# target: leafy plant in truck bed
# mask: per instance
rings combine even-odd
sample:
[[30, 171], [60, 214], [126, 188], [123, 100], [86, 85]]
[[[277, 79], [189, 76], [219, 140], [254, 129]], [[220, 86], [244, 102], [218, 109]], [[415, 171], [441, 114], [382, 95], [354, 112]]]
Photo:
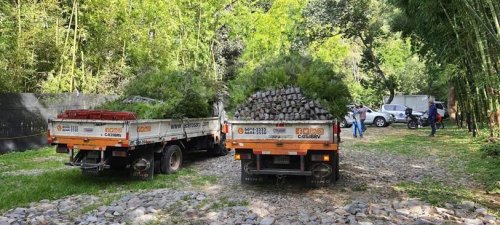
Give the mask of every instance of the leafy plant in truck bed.
[[252, 94], [256, 92], [289, 87], [299, 87], [310, 100], [317, 100], [333, 115], [339, 118], [346, 114], [346, 107], [351, 101], [351, 96], [348, 87], [342, 80], [344, 75], [333, 70], [333, 65], [319, 60], [297, 54], [290, 54], [265, 63], [250, 71], [240, 71], [240, 75], [234, 80], [230, 82], [229, 87], [231, 94], [231, 99], [230, 106], [232, 110], [244, 102]]
[[[129, 111], [137, 113], [139, 118], [148, 119], [175, 118], [189, 117], [190, 118], [211, 116], [212, 109], [211, 107], [215, 97], [215, 83], [202, 75], [196, 71], [172, 71], [165, 73], [155, 72], [141, 76], [129, 84], [126, 88], [124, 97], [112, 102], [107, 103], [102, 108], [117, 111]], [[123, 103], [127, 96], [140, 96], [160, 100], [157, 102], [141, 102]]]

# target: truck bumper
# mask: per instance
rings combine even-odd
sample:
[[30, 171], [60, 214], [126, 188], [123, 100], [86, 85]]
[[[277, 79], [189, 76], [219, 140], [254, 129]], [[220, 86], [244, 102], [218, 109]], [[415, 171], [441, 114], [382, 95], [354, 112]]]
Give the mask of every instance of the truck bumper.
[[309, 171], [294, 170], [280, 169], [263, 169], [261, 170], [250, 170], [248, 171], [252, 174], [261, 175], [288, 175], [307, 176], [311, 176], [313, 172]]
[[110, 165], [104, 164], [97, 164], [83, 163], [79, 163], [69, 162], [64, 164], [67, 166], [77, 166], [81, 168], [82, 169], [98, 169], [96, 170], [101, 171], [105, 169], [109, 169], [110, 167]]

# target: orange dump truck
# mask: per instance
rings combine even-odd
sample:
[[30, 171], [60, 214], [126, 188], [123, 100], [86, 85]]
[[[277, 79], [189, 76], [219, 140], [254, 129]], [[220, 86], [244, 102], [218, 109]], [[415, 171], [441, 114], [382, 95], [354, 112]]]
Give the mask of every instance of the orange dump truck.
[[228, 149], [235, 150], [235, 159], [241, 161], [241, 182], [248, 184], [257, 183], [262, 181], [264, 176], [270, 175], [287, 176], [306, 176], [306, 185], [315, 187], [326, 186], [335, 182], [339, 177], [339, 151], [340, 131], [339, 124], [335, 121], [231, 121], [226, 124], [225, 131], [227, 133], [226, 146]]
[[57, 145], [56, 152], [70, 155], [67, 165], [80, 167], [84, 174], [96, 174], [106, 169], [112, 168], [129, 170], [131, 176], [143, 179], [151, 179], [155, 173], [171, 173], [179, 170], [182, 164], [183, 154], [191, 151], [206, 150], [209, 155], [224, 155], [228, 153], [224, 145], [225, 134], [221, 132], [221, 121], [218, 117], [189, 119], [167, 119], [137, 120], [134, 113], [91, 110], [69, 110], [48, 122], [48, 142], [53, 145]]

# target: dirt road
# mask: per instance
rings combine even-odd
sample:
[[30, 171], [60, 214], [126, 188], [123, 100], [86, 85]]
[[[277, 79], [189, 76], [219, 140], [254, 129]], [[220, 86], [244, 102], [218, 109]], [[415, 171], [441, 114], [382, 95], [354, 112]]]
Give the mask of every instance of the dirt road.
[[[215, 183], [199, 187], [187, 184], [182, 189], [176, 190], [163, 189], [133, 193], [122, 193], [110, 194], [113, 198], [98, 196], [74, 196], [54, 201], [45, 201], [33, 204], [27, 208], [13, 209], [0, 218], [0, 225], [9, 224], [56, 224], [60, 223], [89, 224], [265, 224], [393, 224], [498, 224], [498, 219], [483, 207], [473, 202], [465, 202], [436, 207], [417, 199], [412, 199], [395, 187], [402, 182], [421, 182], [426, 179], [430, 178], [450, 184], [459, 183], [468, 183], [469, 176], [449, 176], [450, 173], [439, 158], [425, 157], [415, 157], [393, 154], [386, 151], [364, 150], [355, 149], [356, 143], [369, 143], [384, 135], [396, 132], [408, 132], [401, 127], [375, 128], [370, 127], [363, 139], [353, 139], [348, 131], [344, 129], [341, 156], [341, 178], [335, 185], [327, 188], [307, 189], [302, 186], [303, 179], [299, 177], [287, 177], [282, 180], [275, 179], [264, 185], [250, 186], [240, 184], [240, 165], [230, 154], [224, 157], [192, 160], [186, 164], [203, 175], [217, 178]], [[81, 211], [90, 206], [96, 206], [91, 210], [84, 210], [81, 215], [69, 213]]]

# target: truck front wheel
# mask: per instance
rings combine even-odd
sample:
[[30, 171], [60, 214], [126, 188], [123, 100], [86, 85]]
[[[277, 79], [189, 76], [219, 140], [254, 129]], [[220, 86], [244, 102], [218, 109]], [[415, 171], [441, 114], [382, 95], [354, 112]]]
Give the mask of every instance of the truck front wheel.
[[246, 159], [248, 160], [241, 160], [241, 183], [244, 184], [256, 184], [261, 183], [264, 181], [264, 177], [262, 176], [250, 174], [249, 170], [251, 169], [255, 169], [256, 168], [255, 161], [250, 159]]
[[160, 165], [161, 163], [160, 169], [161, 173], [166, 174], [174, 173], [181, 169], [182, 163], [182, 152], [179, 146], [175, 145], [171, 145], [166, 148], [162, 155]]

